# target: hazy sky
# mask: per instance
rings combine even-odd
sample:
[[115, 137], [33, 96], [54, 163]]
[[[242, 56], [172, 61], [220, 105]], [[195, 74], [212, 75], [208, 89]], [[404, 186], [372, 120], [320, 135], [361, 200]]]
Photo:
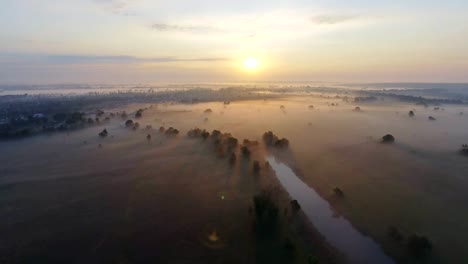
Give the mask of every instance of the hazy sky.
[[[0, 83], [77, 83], [94, 82], [113, 83], [124, 82], [128, 83], [168, 81], [353, 81], [361, 82], [390, 81], [468, 82], [468, 0], [425, 0], [380, 1], [374, 0], [318, 0], [314, 1], [246, 0], [227, 1], [215, 0], [181, 1], [139, 0], [0, 0]], [[251, 56], [261, 61], [256, 71], [247, 71], [243, 66], [243, 61]]]

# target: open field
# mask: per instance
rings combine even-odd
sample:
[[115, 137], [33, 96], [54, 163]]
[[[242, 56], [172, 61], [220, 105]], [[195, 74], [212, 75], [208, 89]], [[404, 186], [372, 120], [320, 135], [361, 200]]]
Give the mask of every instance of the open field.
[[[290, 166], [304, 182], [314, 189], [361, 232], [373, 238], [399, 263], [412, 263], [404, 242], [398, 243], [387, 237], [388, 228], [395, 225], [405, 238], [414, 233], [428, 237], [433, 245], [432, 254], [421, 261], [429, 263], [458, 263], [466, 261], [464, 235], [468, 232], [467, 213], [464, 206], [468, 200], [467, 159], [459, 153], [461, 145], [467, 142], [468, 121], [460, 112], [468, 112], [467, 106], [449, 105], [439, 109], [390, 100], [361, 103], [347, 102], [340, 98], [306, 95], [268, 99], [190, 104], [169, 103], [147, 104], [133, 104], [105, 109], [106, 113], [126, 110], [128, 118], [115, 117], [107, 123], [82, 129], [1, 142], [0, 161], [2, 165], [0, 182], [1, 248], [5, 262], [30, 262], [38, 258], [53, 262], [63, 262], [72, 256], [78, 262], [120, 261], [130, 263], [147, 260], [177, 263], [188, 263], [195, 260], [213, 263], [281, 263], [292, 261], [305, 264], [309, 255], [319, 256], [324, 263], [339, 262], [339, 254], [320, 237], [312, 225], [306, 231], [300, 228], [307, 220], [304, 215], [286, 215], [281, 218], [279, 231], [272, 239], [260, 240], [253, 230], [252, 197], [263, 189], [276, 186], [280, 208], [288, 208], [288, 197], [265, 162], [267, 156], [274, 155]], [[234, 135], [241, 145], [243, 139], [256, 140], [261, 144], [251, 148], [252, 156], [246, 161], [237, 147], [237, 164], [231, 167], [227, 157], [216, 152], [207, 140], [187, 138], [186, 133], [196, 127], [212, 131], [216, 129]], [[270, 131], [289, 140], [289, 151], [273, 151], [262, 144], [262, 133]], [[177, 128], [181, 133], [173, 138], [158, 132], [160, 126]], [[394, 144], [381, 144], [381, 137], [390, 132], [396, 139]], [[125, 119], [132, 119], [141, 125], [137, 130], [125, 128]], [[261, 161], [261, 174], [255, 174], [252, 170], [253, 160]], [[345, 194], [344, 199], [337, 199], [332, 192], [338, 186]], [[292, 254], [284, 245], [290, 239], [297, 245]], [[139, 119], [132, 116], [138, 109], [145, 109]], [[109, 134], [102, 139], [98, 135], [105, 127]], [[215, 243], [209, 239], [214, 231], [217, 239]], [[415, 117], [408, 116], [409, 110], [414, 110]], [[428, 116], [435, 116], [435, 121], [428, 120]]]

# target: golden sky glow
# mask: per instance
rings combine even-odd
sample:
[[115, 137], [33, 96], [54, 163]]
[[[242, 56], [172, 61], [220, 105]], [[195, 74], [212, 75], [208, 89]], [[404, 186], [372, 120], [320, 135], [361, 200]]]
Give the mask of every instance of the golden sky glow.
[[4, 0], [0, 5], [0, 83], [33, 82], [150, 82], [179, 80], [190, 81], [233, 81], [254, 80], [263, 81], [312, 80], [335, 81], [387, 81], [468, 82], [468, 15], [468, 2], [455, 0], [443, 1], [375, 1], [365, 0], [336, 2], [323, 0], [311, 1], [240, 1], [221, 2], [212, 0], [189, 1], [109, 0], [56, 1], [50, 0]]

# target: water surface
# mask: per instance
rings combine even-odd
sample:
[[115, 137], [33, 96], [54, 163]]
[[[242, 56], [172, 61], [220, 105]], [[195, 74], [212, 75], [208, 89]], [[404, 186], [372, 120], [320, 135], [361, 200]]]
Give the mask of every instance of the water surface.
[[302, 209], [314, 226], [327, 240], [330, 244], [346, 255], [347, 259], [349, 263], [364, 264], [381, 264], [394, 263], [392, 259], [385, 254], [377, 243], [370, 238], [362, 234], [352, 226], [350, 222], [343, 217], [336, 215], [326, 200], [325, 200], [316, 192], [306, 184], [286, 165], [278, 161], [273, 157], [266, 158], [274, 170], [280, 182], [290, 195], [294, 199], [298, 201]]

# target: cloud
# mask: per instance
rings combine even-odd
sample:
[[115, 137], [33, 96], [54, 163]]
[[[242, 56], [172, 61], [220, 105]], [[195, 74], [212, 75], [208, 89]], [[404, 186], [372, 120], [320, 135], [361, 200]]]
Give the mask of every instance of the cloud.
[[191, 32], [204, 33], [219, 32], [223, 31], [221, 29], [209, 26], [203, 26], [183, 25], [172, 24], [160, 23], [156, 23], [152, 25], [151, 24], [151, 28], [158, 31], [165, 32], [169, 32], [173, 31], [180, 32]]
[[130, 5], [134, 2], [139, 1], [137, 0], [92, 0], [96, 3], [99, 4], [109, 11], [116, 14], [121, 14], [125, 15], [132, 14], [127, 12], [126, 11]]
[[334, 25], [344, 23], [355, 19], [356, 18], [355, 16], [345, 15], [318, 15], [320, 16], [315, 16], [310, 18], [310, 19], [314, 24], [321, 25]]
[[31, 54], [0, 54], [0, 62], [4, 61], [5, 62], [35, 62], [53, 64], [91, 64], [114, 63], [118, 64], [135, 63], [142, 63], [146, 62], [155, 63], [187, 62], [205, 62], [226, 61], [230, 60], [228, 58], [218, 57], [206, 57], [186, 58], [173, 56], [146, 58], [142, 58], [131, 56], [105, 56], [83, 55], [53, 55]]

